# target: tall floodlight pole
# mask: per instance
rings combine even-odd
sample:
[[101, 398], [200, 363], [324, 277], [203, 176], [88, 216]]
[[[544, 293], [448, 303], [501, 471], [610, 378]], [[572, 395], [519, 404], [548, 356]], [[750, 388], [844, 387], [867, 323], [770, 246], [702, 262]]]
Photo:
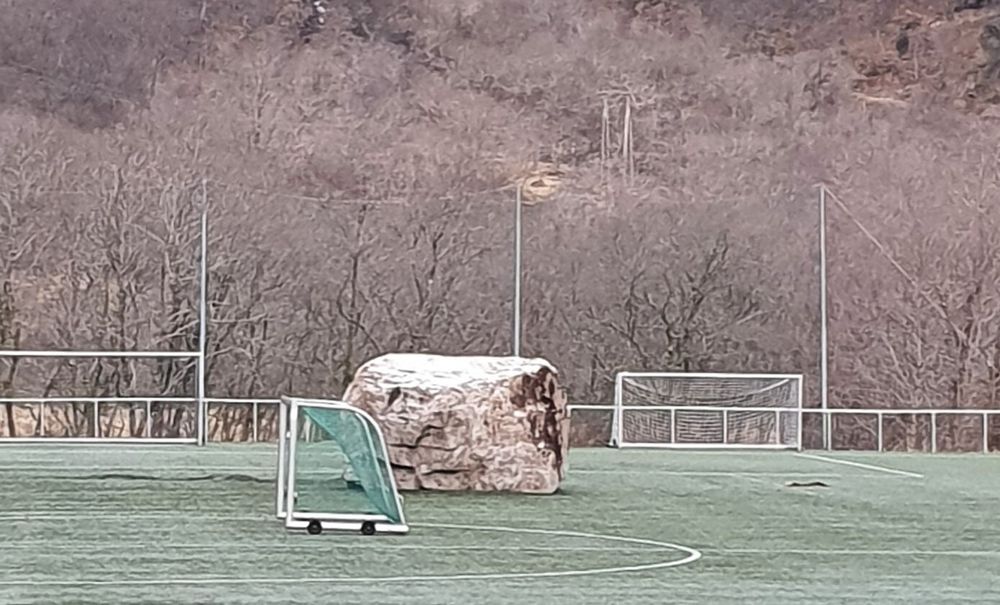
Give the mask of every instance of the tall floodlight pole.
[[206, 341], [207, 321], [207, 274], [208, 270], [207, 255], [207, 207], [203, 207], [201, 218], [200, 259], [199, 317], [199, 348], [197, 374], [197, 396], [198, 444], [203, 446], [207, 441], [208, 416], [205, 399], [205, 388], [206, 378], [205, 374], [207, 345]]
[[830, 417], [828, 411], [828, 324], [827, 291], [826, 230], [826, 187], [821, 184], [819, 190], [819, 227], [820, 285], [820, 313], [821, 317], [820, 336], [821, 343], [820, 384], [821, 405], [823, 422], [822, 427], [823, 449], [830, 449]]
[[521, 275], [522, 227], [522, 202], [520, 181], [516, 185], [515, 202], [514, 243], [514, 287], [513, 310], [513, 356], [520, 356], [521, 332]]

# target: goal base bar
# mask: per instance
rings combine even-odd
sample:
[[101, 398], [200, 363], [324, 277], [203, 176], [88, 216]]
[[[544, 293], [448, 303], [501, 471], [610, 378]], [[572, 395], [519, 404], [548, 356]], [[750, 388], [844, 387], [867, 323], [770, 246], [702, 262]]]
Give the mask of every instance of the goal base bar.
[[[346, 531], [361, 532], [362, 530], [363, 521], [357, 520], [353, 521], [347, 520], [316, 519], [320, 524], [323, 531], [335, 531], [342, 532]], [[375, 533], [396, 534], [401, 535], [409, 533], [409, 527], [405, 524], [397, 524], [389, 522], [375, 522]], [[285, 521], [287, 530], [307, 530], [313, 519], [294, 519]]]
[[327, 521], [354, 522], [361, 523], [367, 521], [373, 521], [379, 523], [393, 523], [386, 516], [379, 514], [357, 514], [335, 513], [313, 513], [302, 511], [294, 511], [291, 515], [280, 514], [281, 518], [291, 521], [308, 521], [312, 520]]

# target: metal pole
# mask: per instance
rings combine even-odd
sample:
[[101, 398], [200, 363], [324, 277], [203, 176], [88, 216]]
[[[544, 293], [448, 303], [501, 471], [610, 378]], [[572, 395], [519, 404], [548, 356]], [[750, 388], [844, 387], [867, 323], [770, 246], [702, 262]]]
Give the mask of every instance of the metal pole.
[[615, 376], [614, 403], [614, 407], [612, 421], [612, 433], [610, 443], [611, 447], [622, 447], [623, 435], [623, 419], [624, 415], [623, 404], [623, 374], [618, 372]]
[[255, 444], [259, 439], [258, 414], [259, 410], [258, 402], [254, 401], [252, 404], [252, 440]]
[[278, 463], [276, 487], [276, 516], [280, 518], [285, 518], [285, 506], [286, 504], [285, 495], [288, 447], [289, 447], [290, 440], [287, 434], [288, 430], [288, 422], [289, 406], [283, 398], [278, 405]]
[[826, 242], [826, 189], [824, 185], [820, 185], [819, 202], [819, 236], [820, 270], [820, 306], [821, 324], [820, 328], [821, 352], [820, 382], [822, 415], [823, 419], [822, 428], [823, 449], [829, 450], [831, 446], [830, 440], [831, 434], [830, 420], [828, 412], [828, 320], [827, 297], [827, 265]]
[[675, 445], [676, 441], [676, 409], [670, 409], [670, 443]]
[[935, 412], [931, 412], [931, 453], [937, 453], [937, 416]]
[[519, 182], [516, 187], [515, 202], [514, 262], [514, 288], [513, 311], [513, 356], [520, 356], [521, 332], [521, 301], [522, 225], [522, 207], [521, 186]]
[[804, 415], [803, 408], [803, 392], [804, 386], [802, 378], [798, 379], [797, 405], [798, 409], [797, 424], [797, 440], [796, 449], [801, 452], [803, 448]]
[[883, 413], [880, 412], [876, 414], [878, 423], [877, 430], [877, 450], [880, 454], [884, 449], [883, 424]]
[[728, 414], [726, 409], [722, 409], [722, 444], [728, 444]]
[[198, 383], [197, 388], [197, 410], [196, 414], [198, 424], [197, 437], [199, 445], [205, 445], [207, 432], [208, 419], [205, 404], [205, 377], [207, 310], [207, 208], [203, 208], [201, 219], [200, 281], [199, 304], [199, 348], [197, 374]]
[[982, 449], [983, 453], [989, 453], [989, 414], [985, 411], [982, 416], [982, 440], [983, 438]]
[[285, 510], [286, 528], [288, 523], [294, 516], [295, 510], [295, 488], [296, 448], [299, 432], [298, 414], [299, 408], [298, 403], [293, 400], [289, 406], [288, 417], [288, 443], [286, 455], [286, 465], [284, 478], [285, 492]]

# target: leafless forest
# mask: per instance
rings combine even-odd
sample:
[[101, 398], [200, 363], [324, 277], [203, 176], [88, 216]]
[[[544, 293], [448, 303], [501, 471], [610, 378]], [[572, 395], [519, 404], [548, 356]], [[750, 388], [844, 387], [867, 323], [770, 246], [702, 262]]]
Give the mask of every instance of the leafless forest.
[[[542, 178], [546, 187], [524, 205], [524, 354], [551, 359], [575, 403], [610, 401], [616, 370], [798, 371], [807, 375], [808, 406], [818, 405], [819, 348], [817, 183], [829, 186], [830, 405], [837, 407], [1000, 408], [1000, 154], [1000, 20], [993, 2], [702, 0], [691, 2], [616, 0], [355, 0], [317, 5], [290, 0], [136, 2], [7, 0], [0, 18], [0, 348], [195, 350], [199, 213], [207, 206], [211, 224], [208, 391], [211, 396], [339, 395], [358, 364], [383, 351], [419, 351], [461, 354], [508, 354], [511, 348], [512, 232], [515, 187]], [[190, 361], [0, 361], [0, 397], [191, 395], [196, 377]], [[938, 441], [942, 450], [974, 448], [979, 419], [942, 419]], [[928, 432], [917, 418], [898, 417], [890, 448], [927, 449]], [[871, 444], [873, 430], [861, 419], [839, 420], [839, 446]], [[0, 435], [15, 431], [15, 405], [0, 411]], [[1000, 450], [1000, 419], [994, 417], [990, 444]]]

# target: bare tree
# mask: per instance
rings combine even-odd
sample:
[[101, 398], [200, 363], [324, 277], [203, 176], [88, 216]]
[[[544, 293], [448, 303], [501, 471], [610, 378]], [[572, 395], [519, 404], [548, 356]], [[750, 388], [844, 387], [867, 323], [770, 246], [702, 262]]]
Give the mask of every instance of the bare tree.
[[[25, 342], [23, 336], [25, 328], [32, 326], [32, 318], [26, 313], [31, 304], [24, 293], [36, 274], [40, 260], [56, 235], [43, 229], [45, 210], [45, 190], [58, 184], [65, 166], [61, 158], [49, 155], [38, 140], [26, 140], [20, 144], [9, 147], [0, 156], [0, 349], [20, 349]], [[15, 394], [20, 358], [0, 359], [0, 396], [9, 397]], [[8, 403], [3, 406], [9, 436], [16, 436], [19, 427], [14, 405]]]

